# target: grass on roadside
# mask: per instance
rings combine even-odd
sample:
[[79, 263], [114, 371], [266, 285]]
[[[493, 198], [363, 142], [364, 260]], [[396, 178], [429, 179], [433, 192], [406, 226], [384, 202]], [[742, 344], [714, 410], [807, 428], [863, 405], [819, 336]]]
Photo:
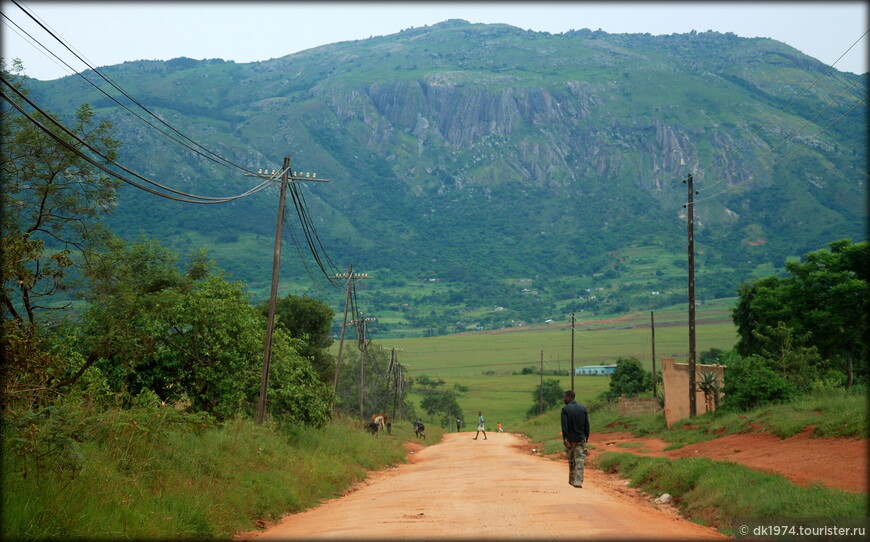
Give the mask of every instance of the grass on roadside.
[[801, 487], [779, 475], [757, 472], [737, 464], [715, 461], [704, 458], [684, 458], [673, 460], [638, 456], [621, 452], [607, 452], [597, 458], [596, 463], [604, 472], [617, 473], [630, 479], [630, 485], [653, 495], [668, 493], [674, 497], [674, 503], [686, 517], [698, 523], [716, 528], [726, 534], [731, 534], [733, 519], [739, 517], [800, 517], [855, 518], [865, 517], [868, 506], [868, 496], [814, 485], [810, 487]]
[[[227, 538], [240, 531], [253, 529], [256, 520], [277, 521], [284, 513], [304, 510], [327, 498], [338, 496], [373, 470], [404, 461], [403, 442], [414, 438], [412, 430], [396, 426], [392, 436], [373, 437], [362, 430], [356, 421], [336, 418], [324, 428], [259, 426], [244, 418], [221, 425], [187, 418], [170, 407], [151, 406], [127, 410], [112, 410], [89, 417], [90, 428], [75, 437], [79, 442], [69, 445], [64, 452], [39, 465], [21, 444], [6, 426], [4, 433], [2, 519], [3, 535], [11, 539], [110, 539]], [[427, 443], [438, 442], [438, 431], [429, 433]]]
[[[820, 485], [801, 487], [778, 475], [757, 472], [737, 464], [700, 458], [667, 459], [637, 456], [628, 452], [604, 452], [589, 464], [630, 478], [631, 485], [651, 494], [669, 493], [675, 497], [675, 504], [687, 518], [731, 535], [731, 522], [738, 517], [818, 517], [855, 518], [865, 517], [868, 506], [868, 495], [830, 489]], [[695, 417], [690, 421], [667, 428], [662, 414], [620, 418], [616, 405], [593, 406], [590, 410], [591, 437], [589, 447], [594, 450], [598, 433], [629, 432], [639, 437], [652, 436], [672, 443], [668, 450], [711, 439], [724, 434], [745, 432], [760, 427], [784, 439], [814, 425], [813, 437], [868, 438], [866, 399], [863, 388], [848, 392], [834, 391], [807, 395], [785, 404], [773, 405], [739, 413], [720, 411]], [[562, 451], [559, 407], [526, 422], [516, 429], [542, 445], [544, 455]]]
[[818, 438], [835, 437], [868, 438], [868, 422], [866, 396], [862, 387], [849, 392], [835, 391], [805, 395], [787, 403], [762, 407], [745, 412], [717, 411], [700, 415], [667, 428], [663, 414], [628, 417], [620, 417], [615, 407], [603, 409], [589, 416], [597, 422], [592, 432], [629, 432], [639, 437], [653, 436], [671, 443], [670, 449], [713, 439], [726, 434], [745, 433], [762, 429], [781, 438], [791, 437], [809, 427], [813, 427], [811, 435]]

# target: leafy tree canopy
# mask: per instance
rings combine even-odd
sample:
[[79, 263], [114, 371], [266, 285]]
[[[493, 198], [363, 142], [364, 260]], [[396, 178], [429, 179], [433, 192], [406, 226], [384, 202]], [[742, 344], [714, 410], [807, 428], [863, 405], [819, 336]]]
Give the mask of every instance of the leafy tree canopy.
[[558, 379], [547, 379], [542, 383], [537, 385], [532, 395], [535, 402], [531, 408], [527, 411], [527, 417], [530, 417], [541, 414], [551, 409], [559, 404], [562, 400], [564, 391]]
[[[790, 341], [790, 346], [816, 349], [821, 358], [838, 364], [848, 378], [847, 385], [851, 385], [857, 378], [866, 379], [870, 373], [868, 358], [867, 338], [870, 334], [867, 315], [870, 308], [870, 283], [867, 278], [870, 265], [870, 245], [866, 242], [853, 243], [848, 238], [830, 243], [830, 249], [816, 251], [806, 254], [802, 262], [791, 261], [786, 263], [787, 277], [767, 277], [741, 286], [739, 292], [740, 298], [732, 314], [739, 336], [737, 351], [743, 356], [776, 356], [771, 351], [771, 341], [761, 338], [779, 334], [781, 347], [784, 340]], [[817, 367], [822, 362], [812, 362]]]
[[620, 396], [633, 397], [652, 389], [652, 378], [650, 373], [644, 370], [639, 360], [633, 357], [628, 358], [621, 358], [617, 360], [615, 372], [611, 376], [609, 388], [603, 395], [609, 400], [614, 400]]
[[[275, 326], [285, 329], [292, 337], [303, 339], [299, 344], [301, 354], [311, 360], [321, 380], [330, 384], [334, 381], [335, 361], [329, 350], [333, 342], [331, 335], [332, 323], [335, 313], [331, 307], [322, 301], [311, 297], [288, 295], [277, 300], [275, 312]], [[262, 304], [262, 311], [264, 316], [268, 314], [268, 304]]]
[[[97, 220], [114, 206], [118, 181], [99, 170], [65, 145], [83, 150], [83, 145], [72, 136], [56, 130], [62, 143], [49, 136], [28, 119], [8, 105], [0, 108], [0, 126], [3, 144], [0, 148], [0, 170], [3, 179], [2, 202], [2, 300], [4, 317], [35, 323], [38, 313], [57, 307], [51, 300], [66, 286], [67, 271], [87, 265], [87, 255], [103, 246], [110, 236]], [[93, 110], [87, 105], [81, 105], [72, 118], [64, 121], [74, 135], [113, 161], [120, 144], [113, 136], [111, 123], [95, 123]], [[15, 63], [10, 73], [1, 65], [3, 78], [23, 94], [27, 94], [19, 63]], [[45, 114], [30, 112], [35, 119], [45, 125], [51, 125]], [[8, 91], [11, 100], [25, 109], [31, 109], [17, 96]]]

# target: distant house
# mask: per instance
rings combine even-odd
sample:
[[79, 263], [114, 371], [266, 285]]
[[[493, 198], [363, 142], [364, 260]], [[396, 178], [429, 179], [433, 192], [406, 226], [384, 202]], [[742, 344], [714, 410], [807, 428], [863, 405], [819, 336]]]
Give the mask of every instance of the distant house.
[[614, 373], [617, 367], [614, 363], [613, 365], [594, 365], [579, 367], [575, 367], [575, 375], [609, 375]]

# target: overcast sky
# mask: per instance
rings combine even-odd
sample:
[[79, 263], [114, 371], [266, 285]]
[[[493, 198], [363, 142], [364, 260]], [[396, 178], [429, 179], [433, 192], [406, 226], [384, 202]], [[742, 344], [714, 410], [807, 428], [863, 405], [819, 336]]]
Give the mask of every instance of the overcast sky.
[[[781, 41], [827, 64], [835, 63], [838, 70], [862, 74], [867, 72], [868, 35], [868, 10], [866, 1], [832, 2], [588, 2], [578, 1], [548, 2], [422, 2], [418, 1], [368, 2], [97, 2], [17, 0], [96, 68], [136, 60], [166, 60], [182, 56], [198, 59], [211, 58], [247, 62], [276, 58], [325, 44], [391, 34], [407, 28], [431, 25], [450, 19], [464, 19], [473, 23], [505, 23], [525, 29], [555, 33], [586, 28], [613, 33], [649, 33], [655, 35], [711, 30], [734, 33], [742, 37], [766, 37]], [[78, 71], [86, 67], [36, 24], [12, 1], [3, 0], [2, 55], [8, 64], [10, 59], [21, 58], [27, 75], [44, 81], [69, 75], [72, 71], [31, 42], [13, 22]]]

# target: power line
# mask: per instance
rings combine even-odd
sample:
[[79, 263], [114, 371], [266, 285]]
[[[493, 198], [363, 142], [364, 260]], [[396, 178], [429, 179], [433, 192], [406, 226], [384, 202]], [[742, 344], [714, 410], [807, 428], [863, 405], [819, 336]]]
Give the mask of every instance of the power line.
[[0, 91], [0, 96], [17, 110], [37, 127], [72, 152], [79, 156], [106, 173], [124, 182], [147, 192], [172, 200], [188, 203], [208, 204], [223, 203], [239, 199], [260, 191], [271, 183], [272, 179], [266, 181], [246, 192], [235, 196], [220, 198], [215, 198], [190, 194], [169, 188], [135, 173], [107, 157], [78, 136], [40, 108], [4, 77], [0, 76], [0, 81], [8, 87], [44, 117], [50, 121], [79, 143], [102, 158], [107, 162], [154, 186], [173, 193], [196, 199], [177, 198], [149, 188], [111, 170], [91, 158], [73, 145], [66, 141], [28, 113], [23, 107], [4, 92]]
[[211, 156], [205, 154], [162, 130], [137, 114], [125, 105], [96, 85], [92, 81], [76, 70], [40, 42], [21, 28], [4, 14], [3, 16], [45, 50], [52, 54], [56, 58], [104, 95], [150, 126], [184, 147], [205, 158], [221, 165], [236, 167], [241, 170], [249, 173], [253, 173], [243, 166], [237, 164], [207, 149], [157, 116], [107, 76], [84, 59], [51, 30], [47, 27], [36, 17], [19, 4], [16, 0], [11, 1], [33, 20], [44, 30], [101, 78], [156, 120], [192, 144]]
[[[808, 141], [803, 142], [783, 157], [756, 173], [760, 173], [769, 170], [782, 162], [796, 152], [807, 145], [811, 141], [815, 140], [820, 135], [826, 131], [861, 104], [865, 102], [867, 98], [862, 98], [846, 111], [816, 134], [810, 137]], [[745, 180], [729, 186], [713, 195], [695, 200], [695, 204], [715, 198], [728, 191], [749, 181], [752, 177], [751, 176]]]
[[[772, 121], [779, 119], [790, 106], [794, 104], [797, 100], [811, 89], [824, 77], [833, 70], [834, 66], [861, 41], [870, 33], [870, 29], [864, 32], [845, 52], [807, 87], [797, 95], [787, 104], [773, 117]], [[711, 189], [727, 179], [723, 178], [702, 189], [698, 189], [700, 193]], [[763, 130], [766, 125], [762, 125], [756, 130], [750, 134], [749, 138], [756, 136]], [[724, 158], [719, 158], [710, 165], [711, 169]], [[858, 80], [849, 87], [849, 89], [853, 88]], [[838, 100], [843, 94], [837, 97]], [[823, 111], [828, 109], [826, 107]]]

